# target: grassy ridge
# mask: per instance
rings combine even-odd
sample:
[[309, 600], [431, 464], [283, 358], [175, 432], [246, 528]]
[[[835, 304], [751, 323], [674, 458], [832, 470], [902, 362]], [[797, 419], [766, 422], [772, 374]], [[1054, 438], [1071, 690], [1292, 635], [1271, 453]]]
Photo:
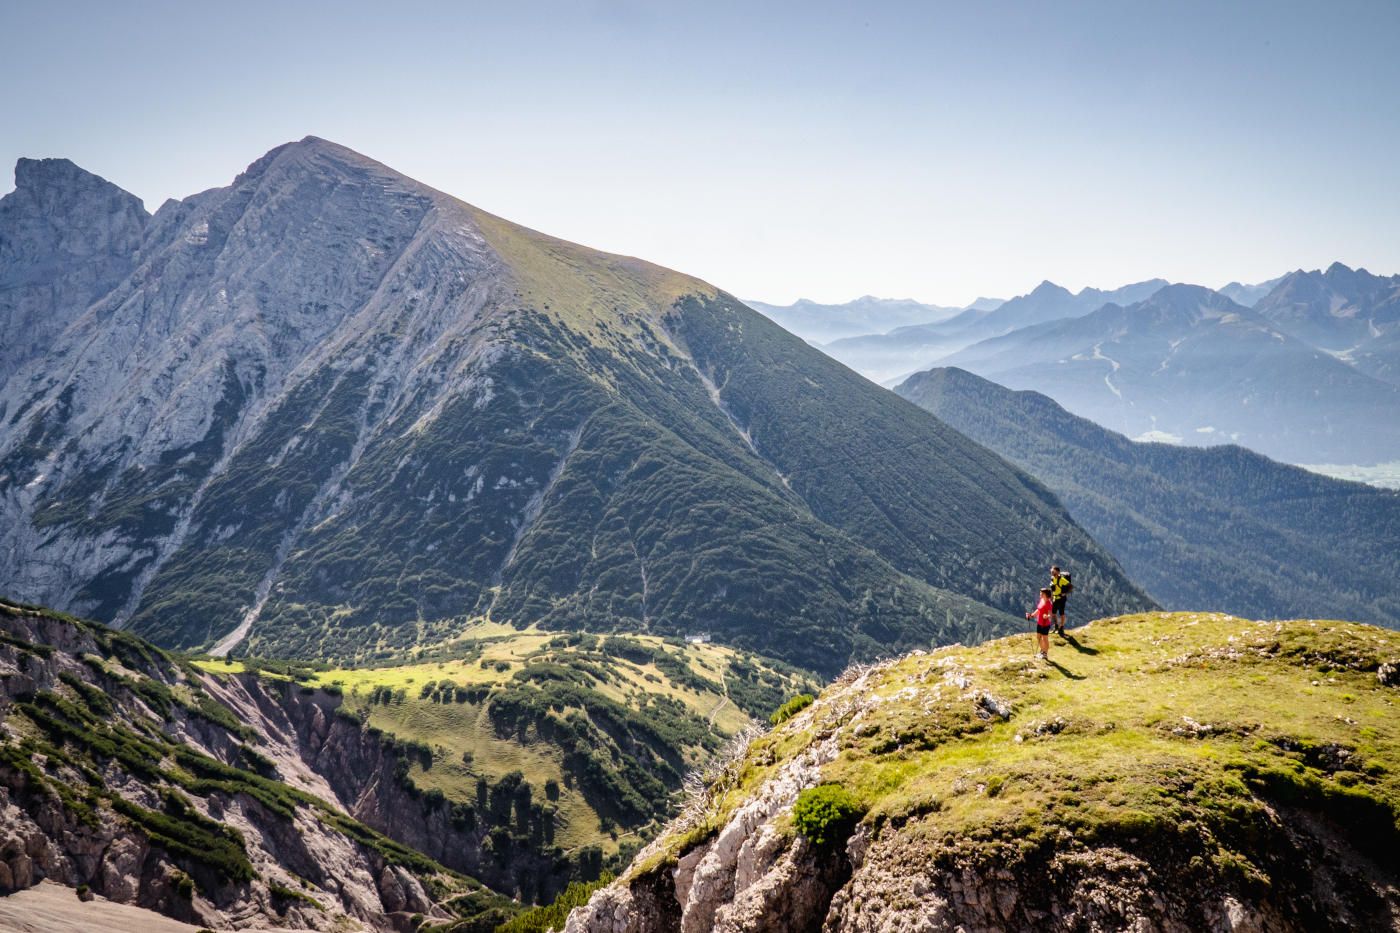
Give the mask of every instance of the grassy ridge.
[[[876, 668], [856, 698], [846, 686], [832, 687], [813, 705], [755, 743], [714, 797], [710, 819], [667, 841], [658, 857], [674, 856], [714, 830], [762, 781], [860, 707], [859, 727], [840, 730], [840, 755], [823, 769], [823, 779], [846, 789], [874, 831], [916, 832], [935, 852], [1051, 851], [1065, 841], [1154, 840], [1199, 852], [1200, 871], [1266, 885], [1278, 868], [1258, 841], [1279, 810], [1319, 813], [1362, 851], [1381, 859], [1400, 842], [1400, 696], [1377, 676], [1382, 665], [1400, 660], [1400, 633], [1352, 623], [1323, 621], [1255, 622], [1218, 614], [1154, 613], [1096, 621], [1052, 647], [1052, 665], [1033, 660], [1030, 635], [918, 654]], [[632, 871], [652, 871], [655, 860]]]

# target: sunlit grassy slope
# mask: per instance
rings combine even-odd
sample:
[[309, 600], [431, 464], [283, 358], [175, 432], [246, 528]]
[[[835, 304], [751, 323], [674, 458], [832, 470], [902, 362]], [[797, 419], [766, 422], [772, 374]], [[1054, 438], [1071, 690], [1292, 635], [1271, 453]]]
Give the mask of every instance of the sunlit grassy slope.
[[[1285, 810], [1320, 813], [1364, 851], [1392, 851], [1400, 835], [1400, 688], [1383, 682], [1377, 671], [1400, 658], [1400, 633], [1364, 625], [1330, 621], [1251, 621], [1220, 614], [1150, 613], [1096, 621], [1052, 645], [1050, 665], [1034, 659], [1030, 635], [912, 655], [876, 668], [863, 684], [830, 687], [813, 706], [754, 743], [727, 786], [716, 792], [707, 819], [677, 835], [660, 854], [673, 856], [705, 836], [768, 777], [813, 743], [837, 731], [840, 753], [823, 768], [823, 779], [844, 785], [861, 803], [871, 828], [915, 833], [928, 854], [1009, 847], [1022, 853], [1074, 841], [1157, 840], [1198, 847], [1209, 868], [1268, 885], [1270, 869], [1260, 859], [1259, 832]], [[633, 870], [656, 867], [655, 858]]]
[[[624, 773], [623, 755], [636, 759], [659, 778], [663, 795], [674, 789], [675, 777], [699, 763], [725, 739], [766, 714], [784, 698], [815, 686], [803, 673], [714, 644], [687, 644], [644, 635], [607, 638], [560, 634], [482, 622], [469, 627], [449, 645], [429, 652], [436, 659], [385, 667], [292, 670], [292, 675], [307, 685], [340, 689], [347, 709], [358, 712], [372, 726], [396, 738], [431, 748], [431, 763], [414, 762], [407, 776], [422, 791], [441, 791], [451, 802], [476, 803], [481, 778], [493, 785], [517, 771], [541, 799], [550, 784], [557, 786], [554, 845], [570, 851], [586, 845], [601, 845], [605, 853], [612, 852], [649, 822], [598, 804], [601, 793], [581, 767], [572, 729], [564, 736], [555, 727], [571, 713], [586, 718], [602, 751], [615, 753], [606, 766]], [[207, 670], [233, 672], [248, 669], [241, 660], [200, 661]], [[670, 738], [677, 747], [637, 749], [632, 743], [663, 745]], [[653, 800], [655, 815], [665, 812], [665, 800]], [[572, 692], [550, 692], [562, 683]], [[519, 715], [521, 707], [539, 715]]]

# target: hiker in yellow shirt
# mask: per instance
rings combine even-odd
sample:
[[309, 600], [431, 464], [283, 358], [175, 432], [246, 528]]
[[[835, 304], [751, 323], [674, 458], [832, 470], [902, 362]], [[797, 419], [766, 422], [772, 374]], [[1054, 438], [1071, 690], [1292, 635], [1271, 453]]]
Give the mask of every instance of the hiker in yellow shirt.
[[1069, 573], [1061, 574], [1061, 568], [1057, 565], [1050, 568], [1051, 580], [1049, 588], [1052, 601], [1052, 618], [1054, 622], [1054, 629], [1057, 634], [1063, 637], [1065, 633], [1065, 612], [1066, 598], [1073, 588]]

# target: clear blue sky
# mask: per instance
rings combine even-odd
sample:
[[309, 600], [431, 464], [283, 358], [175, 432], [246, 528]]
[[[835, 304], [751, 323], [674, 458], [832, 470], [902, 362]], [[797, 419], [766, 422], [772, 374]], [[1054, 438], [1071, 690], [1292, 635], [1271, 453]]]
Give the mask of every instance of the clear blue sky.
[[92, 3], [0, 0], [0, 159], [62, 155], [140, 195], [149, 206], [222, 184], [273, 145], [312, 134], [338, 141], [488, 210], [556, 235], [683, 269], [747, 298], [842, 300], [869, 292], [947, 303], [1024, 292], [1045, 277], [1074, 288], [1161, 276], [1215, 286], [1343, 261], [1381, 272], [1400, 272], [1400, 2], [923, 3], [383, 2]]

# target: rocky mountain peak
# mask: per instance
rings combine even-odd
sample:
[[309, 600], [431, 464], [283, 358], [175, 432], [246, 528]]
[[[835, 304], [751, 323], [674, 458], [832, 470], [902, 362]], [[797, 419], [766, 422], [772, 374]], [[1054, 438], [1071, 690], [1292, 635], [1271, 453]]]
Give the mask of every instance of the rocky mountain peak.
[[1071, 297], [1073, 294], [1063, 287], [1056, 284], [1048, 280], [1044, 280], [1029, 293], [1031, 297], [1043, 298], [1058, 297]]
[[315, 174], [333, 173], [350, 169], [374, 172], [408, 182], [407, 177], [382, 164], [346, 146], [314, 136], [308, 136], [300, 140], [288, 142], [275, 147], [253, 162], [235, 181], [235, 186], [247, 179], [259, 177], [275, 168], [287, 172], [309, 172]]
[[24, 228], [25, 220], [40, 221], [53, 228], [81, 227], [90, 228], [97, 224], [100, 217], [116, 215], [123, 221], [121, 233], [132, 234], [133, 248], [139, 245], [139, 233], [149, 216], [140, 199], [112, 183], [64, 158], [19, 158], [14, 169], [15, 190], [0, 200], [0, 243], [11, 243], [33, 232]]
[[64, 158], [20, 159], [15, 166], [16, 189], [0, 199], [0, 386], [21, 365], [44, 352], [67, 326], [134, 268], [150, 217], [139, 198]]
[[[828, 670], [852, 655], [941, 638], [964, 641], [1012, 624], [1009, 579], [1022, 579], [1042, 562], [1034, 522], [1072, 528], [1071, 520], [995, 457], [881, 391], [701, 281], [635, 260], [589, 250], [495, 218], [334, 143], [312, 137], [268, 151], [232, 183], [162, 208], [141, 250], [141, 264], [61, 339], [42, 371], [0, 387], [0, 447], [0, 574], [21, 595], [109, 619], [166, 643], [277, 653], [358, 656], [381, 630], [393, 633], [385, 651], [452, 635], [473, 612], [524, 624], [703, 630]], [[891, 510], [936, 517], [953, 487], [974, 525], [1006, 529], [1000, 556], [972, 568], [945, 555], [931, 527], [888, 519]], [[707, 585], [693, 583], [694, 556], [742, 527], [773, 541], [777, 554], [740, 593], [728, 550], [700, 568]], [[1058, 540], [1066, 559], [1101, 568], [1105, 610], [1150, 604], [1085, 535], [1072, 530]], [[834, 459], [859, 459], [833, 450], [908, 450], [901, 458], [860, 458], [861, 509], [842, 505], [854, 492], [823, 480]], [[806, 571], [831, 559], [850, 570], [829, 592]], [[888, 592], [885, 604], [850, 604], [845, 593]], [[902, 490], [907, 475], [918, 475], [921, 500]], [[768, 621], [803, 619], [801, 636]], [[197, 584], [219, 566], [217, 588]]]
[[1203, 286], [1176, 283], [1164, 286], [1143, 302], [1147, 306], [1163, 310], [1195, 315], [1205, 311], [1222, 312], [1245, 312], [1245, 309], [1219, 293]]
[[67, 158], [45, 158], [37, 159], [21, 157], [17, 161], [14, 172], [16, 191], [29, 193], [41, 204], [47, 205], [57, 202], [65, 193], [88, 192], [120, 195], [122, 200], [130, 200], [140, 209], [140, 200], [99, 176], [80, 167]]

